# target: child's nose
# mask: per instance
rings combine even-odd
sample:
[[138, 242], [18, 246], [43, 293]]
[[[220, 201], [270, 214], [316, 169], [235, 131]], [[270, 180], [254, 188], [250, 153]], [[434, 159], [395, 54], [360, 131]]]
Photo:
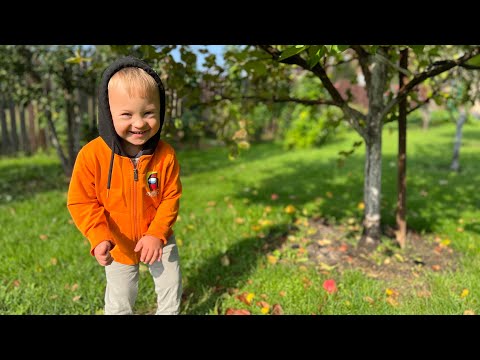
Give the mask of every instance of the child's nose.
[[132, 125], [137, 128], [143, 128], [145, 124], [145, 123], [144, 119], [140, 116], [136, 116]]

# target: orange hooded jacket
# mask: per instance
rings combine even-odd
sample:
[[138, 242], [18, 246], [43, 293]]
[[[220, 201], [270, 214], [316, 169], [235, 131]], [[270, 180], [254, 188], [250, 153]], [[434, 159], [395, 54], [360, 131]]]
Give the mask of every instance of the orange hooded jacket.
[[[173, 234], [172, 227], [176, 221], [182, 189], [180, 178], [180, 169], [174, 149], [167, 143], [159, 139], [164, 117], [165, 105], [165, 93], [159, 77], [146, 63], [131, 57], [126, 57], [115, 62], [104, 72], [99, 93], [99, 137], [91, 141], [81, 149], [77, 156], [68, 192], [67, 206], [76, 225], [81, 232], [91, 243], [91, 255], [98, 244], [106, 240], [112, 241], [115, 245], [110, 252], [115, 261], [129, 265], [139, 263], [140, 254], [133, 251], [138, 240], [145, 235], [151, 235], [161, 239], [166, 243], [169, 236]], [[156, 80], [160, 91], [161, 113], [160, 130], [144, 146], [136, 164], [123, 150], [120, 139], [114, 129], [108, 102], [108, 81], [114, 73], [125, 66], [136, 66], [144, 69]]]

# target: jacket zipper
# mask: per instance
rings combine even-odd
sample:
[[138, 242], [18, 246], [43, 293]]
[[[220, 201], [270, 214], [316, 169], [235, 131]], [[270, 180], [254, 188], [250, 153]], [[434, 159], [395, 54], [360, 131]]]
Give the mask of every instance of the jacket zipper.
[[[139, 239], [138, 240], [137, 225], [137, 206], [136, 191], [138, 179], [138, 165], [139, 159], [131, 159], [133, 167], [133, 175], [134, 179], [133, 186], [133, 202], [132, 200], [133, 208], [133, 220], [134, 238], [135, 246]], [[138, 253], [134, 253], [136, 254], [135, 257], [139, 256]]]

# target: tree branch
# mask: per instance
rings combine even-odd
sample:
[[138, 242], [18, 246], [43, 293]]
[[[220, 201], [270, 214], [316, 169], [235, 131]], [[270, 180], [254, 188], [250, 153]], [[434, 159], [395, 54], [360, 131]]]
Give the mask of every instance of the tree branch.
[[371, 73], [369, 67], [369, 62], [370, 54], [359, 45], [352, 45], [351, 47], [358, 55], [358, 60], [365, 78], [367, 92], [370, 87], [371, 79]]
[[[312, 72], [319, 78], [326, 89], [329, 93], [333, 100], [332, 106], [333, 105], [340, 107], [346, 116], [347, 121], [361, 136], [365, 138], [366, 132], [364, 128], [360, 124], [361, 121], [365, 121], [365, 115], [349, 106], [335, 87], [326, 73], [324, 68], [318, 63], [312, 68], [310, 68], [305, 60], [298, 54], [295, 55], [290, 57], [281, 62], [298, 65], [305, 70]], [[269, 45], [257, 45], [263, 50], [270, 54], [274, 60], [278, 60], [281, 53], [279, 50]]]
[[461, 66], [467, 61], [476, 55], [480, 54], [480, 47], [477, 47], [456, 60], [449, 60], [443, 61], [433, 64], [432, 68], [421, 73], [417, 75], [409, 82], [402, 87], [399, 91], [396, 97], [389, 102], [385, 107], [380, 115], [382, 118], [386, 116], [397, 103], [403, 98], [417, 85], [421, 83], [427, 79], [449, 70], [457, 66]]

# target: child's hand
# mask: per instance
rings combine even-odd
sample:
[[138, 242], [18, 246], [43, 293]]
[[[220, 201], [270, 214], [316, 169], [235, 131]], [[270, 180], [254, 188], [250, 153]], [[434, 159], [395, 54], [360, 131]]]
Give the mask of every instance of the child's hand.
[[94, 252], [95, 257], [98, 263], [102, 266], [107, 266], [111, 264], [113, 260], [112, 255], [111, 257], [110, 251], [112, 248], [112, 243], [109, 241], [103, 241], [95, 247]]
[[153, 236], [149, 235], [144, 235], [138, 242], [134, 250], [136, 252], [141, 251], [140, 261], [145, 262], [143, 263], [152, 265], [156, 261], [161, 261], [162, 256], [163, 252], [163, 248], [164, 244], [162, 240]]

